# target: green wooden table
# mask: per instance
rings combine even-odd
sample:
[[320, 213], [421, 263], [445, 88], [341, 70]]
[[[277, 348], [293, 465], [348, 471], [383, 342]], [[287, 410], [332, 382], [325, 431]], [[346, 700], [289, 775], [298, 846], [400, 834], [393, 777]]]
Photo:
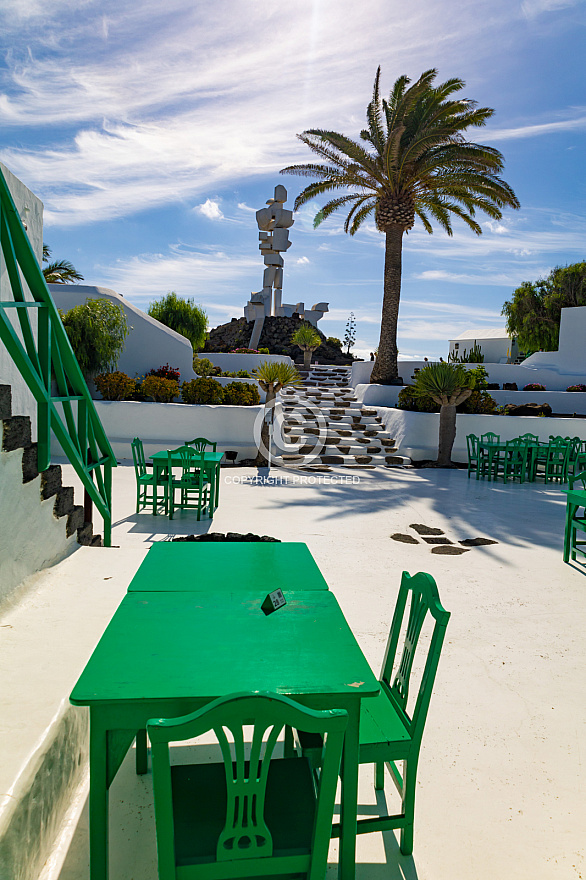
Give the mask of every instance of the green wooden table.
[[298, 542], [254, 542], [157, 542], [152, 545], [128, 588], [129, 592], [179, 591], [183, 592], [248, 591], [267, 593], [274, 590], [327, 590], [328, 586], [306, 544]]
[[[204, 451], [204, 465], [210, 484], [210, 512], [213, 514], [219, 503], [220, 475], [220, 463], [224, 454], [220, 452]], [[156, 487], [161, 480], [164, 472], [168, 466], [168, 450], [162, 450], [149, 457], [153, 464], [153, 472], [155, 485], [153, 489], [155, 499], [156, 497]], [[181, 467], [182, 463], [182, 458], [178, 455], [172, 458], [172, 462], [173, 466]], [[154, 513], [156, 516], [156, 505], [154, 505]]]
[[564, 545], [563, 561], [568, 562], [570, 558], [571, 548], [571, 523], [576, 511], [580, 507], [586, 507], [586, 490], [573, 488], [575, 489], [563, 489], [561, 490], [567, 497]]
[[90, 880], [105, 880], [108, 876], [108, 789], [136, 735], [152, 717], [176, 717], [194, 711], [215, 698], [238, 691], [269, 691], [284, 694], [313, 709], [342, 708], [348, 711], [349, 723], [345, 739], [342, 778], [341, 836], [339, 874], [342, 880], [353, 880], [355, 861], [360, 700], [378, 694], [379, 684], [362, 653], [333, 594], [325, 589], [289, 594], [288, 605], [265, 617], [257, 593], [129, 593], [123, 599], [71, 694], [71, 703], [90, 708]]
[[[485, 452], [488, 459], [488, 481], [492, 480], [493, 475], [492, 473], [495, 455], [497, 456], [501, 453], [506, 452], [507, 445], [507, 441], [492, 442], [479, 440], [479, 445], [478, 452], [480, 461], [481, 453]], [[531, 482], [535, 481], [535, 464], [539, 450], [543, 445], [547, 450], [548, 444], [540, 441], [526, 441], [525, 444], [528, 450], [527, 461], [527, 479]]]

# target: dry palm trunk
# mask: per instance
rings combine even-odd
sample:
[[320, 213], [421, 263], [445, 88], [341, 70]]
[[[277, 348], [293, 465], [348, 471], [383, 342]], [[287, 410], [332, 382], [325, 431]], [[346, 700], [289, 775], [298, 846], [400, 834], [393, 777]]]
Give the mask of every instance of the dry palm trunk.
[[438, 467], [449, 467], [454, 466], [451, 457], [452, 450], [456, 435], [456, 430], [457, 426], [456, 421], [456, 407], [470, 396], [472, 389], [458, 390], [455, 394], [432, 398], [441, 405], [439, 424], [438, 455], [435, 465]]
[[399, 379], [397, 361], [398, 351], [396, 341], [401, 285], [402, 257], [402, 245], [403, 227], [395, 223], [386, 232], [385, 262], [384, 271], [384, 293], [382, 311], [380, 339], [376, 361], [371, 376], [371, 383], [390, 384], [403, 384]]

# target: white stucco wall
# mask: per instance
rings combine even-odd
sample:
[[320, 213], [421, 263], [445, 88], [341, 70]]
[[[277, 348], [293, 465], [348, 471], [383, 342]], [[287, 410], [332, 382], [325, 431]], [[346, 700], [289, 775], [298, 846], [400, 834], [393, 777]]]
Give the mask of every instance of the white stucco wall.
[[0, 606], [26, 577], [59, 561], [77, 548], [75, 532], [69, 539], [65, 535], [66, 517], [55, 519], [53, 512], [55, 496], [42, 501], [40, 494], [40, 476], [23, 485], [22, 480], [22, 449], [6, 452], [1, 450], [3, 427], [0, 421]]
[[180, 370], [182, 382], [196, 377], [193, 371], [193, 350], [189, 340], [152, 318], [113, 290], [99, 286], [50, 284], [49, 289], [57, 307], [64, 312], [77, 305], [85, 303], [86, 299], [105, 299], [122, 306], [125, 313], [130, 332], [125, 341], [125, 346], [116, 368], [133, 378], [144, 375], [150, 370], [167, 364]]
[[[0, 162], [0, 168], [4, 176], [18, 212], [27, 227], [27, 233], [40, 266], [42, 263], [43, 223], [43, 204], [29, 189]], [[36, 439], [36, 404], [33, 397], [10, 358], [2, 342], [0, 342], [0, 384], [7, 384], [12, 387], [13, 415], [30, 415], [34, 439]], [[13, 300], [4, 260], [0, 258], [0, 299], [5, 300]], [[34, 310], [28, 310], [34, 332], [36, 331], [36, 314]], [[32, 301], [32, 296], [26, 294], [29, 289], [25, 287], [25, 296]], [[13, 319], [13, 325], [17, 326]]]
[[279, 355], [232, 353], [207, 353], [203, 352], [198, 355], [202, 358], [208, 358], [214, 365], [219, 367], [223, 371], [233, 372], [239, 370], [245, 370], [250, 372], [264, 362], [283, 362], [293, 366], [293, 361], [289, 356], [283, 355]]
[[[457, 431], [452, 454], [452, 460], [458, 462], [467, 462], [467, 451], [466, 436], [472, 433], [478, 436], [490, 432], [498, 434], [504, 442], [526, 433], [532, 433], [538, 436], [540, 440], [547, 441], [550, 435], [578, 437], [586, 441], [586, 419], [564, 419], [533, 417], [521, 417], [457, 414]], [[396, 409], [379, 407], [377, 411], [385, 428], [394, 439], [399, 453], [415, 460], [435, 459], [437, 455], [439, 427], [439, 413], [416, 413]]]
[[[369, 384], [371, 375], [375, 362], [373, 361], [360, 361], [352, 363], [351, 385], [355, 388], [361, 384]], [[415, 368], [420, 369], [426, 366], [426, 362], [422, 360], [398, 360], [398, 371], [405, 384], [409, 384], [412, 380]]]
[[[261, 418], [264, 408], [260, 405], [251, 407], [231, 406], [202, 406], [179, 404], [128, 402], [96, 401], [96, 409], [117, 459], [132, 459], [130, 442], [137, 436], [141, 439], [147, 456], [163, 449], [175, 448], [190, 440], [201, 436], [216, 442], [218, 451], [234, 450], [238, 452], [238, 459], [255, 457], [256, 453], [254, 437], [254, 425], [257, 418]], [[52, 451], [55, 455], [63, 454], [53, 438]]]
[[[480, 338], [461, 338], [453, 340], [449, 340], [449, 350], [450, 354], [457, 353], [461, 358], [466, 350], [469, 353], [474, 346], [478, 345], [481, 349], [485, 364], [492, 363], [499, 363], [502, 359], [506, 359], [514, 353], [513, 361], [517, 354], [516, 346], [514, 346], [511, 339], [507, 337]], [[456, 350], [456, 343], [458, 347]]]

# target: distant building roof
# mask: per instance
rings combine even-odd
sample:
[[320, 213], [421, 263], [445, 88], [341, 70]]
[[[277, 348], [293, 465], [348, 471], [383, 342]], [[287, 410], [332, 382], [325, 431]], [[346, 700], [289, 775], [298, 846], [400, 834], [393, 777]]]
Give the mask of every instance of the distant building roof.
[[505, 328], [477, 328], [465, 331], [450, 341], [469, 339], [479, 340], [488, 339], [506, 339], [510, 338], [509, 334]]

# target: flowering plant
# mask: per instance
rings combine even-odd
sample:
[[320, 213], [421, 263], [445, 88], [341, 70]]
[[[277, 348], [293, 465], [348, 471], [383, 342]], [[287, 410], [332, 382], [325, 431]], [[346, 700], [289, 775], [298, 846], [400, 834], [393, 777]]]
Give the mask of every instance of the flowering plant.
[[577, 385], [572, 385], [568, 387], [567, 387], [566, 391], [569, 392], [586, 392], [586, 385], [584, 384], [575, 384]]
[[542, 384], [538, 383], [530, 383], [523, 387], [523, 391], [546, 391], [546, 386]]

